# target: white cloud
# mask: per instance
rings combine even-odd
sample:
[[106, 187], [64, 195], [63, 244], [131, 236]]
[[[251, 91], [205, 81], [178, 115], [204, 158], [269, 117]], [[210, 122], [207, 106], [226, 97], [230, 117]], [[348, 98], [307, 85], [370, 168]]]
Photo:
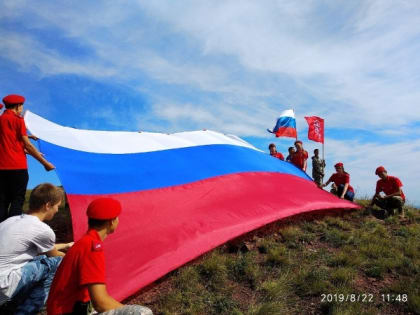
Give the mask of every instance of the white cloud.
[[2, 39], [2, 43], [7, 49], [0, 50], [0, 56], [19, 64], [23, 71], [31, 71], [35, 68], [40, 71], [39, 76], [45, 76], [61, 74], [75, 74], [85, 76], [109, 77], [116, 75], [115, 70], [111, 70], [93, 62], [83, 64], [76, 61], [64, 58], [55, 51], [46, 47], [41, 43], [33, 39], [27, 35], [20, 34], [13, 32], [0, 31], [0, 36]]
[[[271, 128], [282, 109], [293, 107], [299, 116], [316, 115], [325, 118], [328, 128], [358, 128], [383, 136], [401, 137], [420, 134], [416, 122], [420, 122], [420, 54], [420, 31], [419, 27], [420, 5], [414, 1], [394, 1], [382, 0], [342, 2], [330, 1], [282, 1], [268, 0], [263, 2], [240, 0], [192, 1], [160, 1], [51, 2], [5, 1], [0, 5], [1, 21], [25, 21], [25, 31], [0, 30], [3, 45], [0, 56], [17, 64], [25, 71], [38, 71], [41, 76], [60, 74], [75, 74], [122, 85], [142, 93], [149, 101], [147, 110], [139, 113], [134, 106], [128, 109], [140, 129], [172, 131], [207, 128], [240, 135], [266, 137], [266, 127]], [[343, 160], [350, 171], [356, 188], [367, 193], [376, 180], [372, 170], [379, 164], [384, 164], [391, 173], [401, 177], [411, 200], [417, 198], [414, 189], [420, 174], [411, 171], [419, 158], [418, 141], [383, 145], [373, 137], [368, 145], [355, 134], [355, 141], [339, 141], [328, 138], [327, 161]], [[32, 34], [38, 30], [51, 31], [69, 41], [74, 41], [90, 51], [84, 58], [72, 57], [49, 45], [50, 41]], [[113, 117], [112, 111], [105, 111], [101, 117]], [[297, 125], [305, 125], [300, 116]]]
[[227, 100], [221, 104], [214, 100], [204, 100], [205, 104], [201, 105], [186, 103], [174, 103], [162, 98], [152, 107], [151, 112], [144, 114], [136, 114], [138, 128], [142, 130], [162, 131], [161, 127], [156, 128], [157, 124], [155, 119], [163, 119], [167, 124], [164, 129], [169, 132], [177, 132], [185, 130], [210, 129], [230, 134], [257, 134], [261, 136], [261, 130], [264, 136], [267, 132], [264, 130], [268, 127], [272, 127], [275, 123], [274, 119], [276, 112], [264, 104], [256, 104], [253, 109], [248, 108], [245, 110], [240, 106], [235, 106]]
[[[320, 21], [314, 16], [313, 7], [286, 1], [262, 3], [253, 2], [225, 1], [195, 5], [191, 3], [174, 6], [167, 1], [165, 5], [147, 2], [146, 6], [151, 12], [173, 24], [175, 29], [191, 35], [199, 41], [205, 54], [224, 54], [236, 56], [246, 69], [273, 73], [286, 74], [300, 83], [304, 88], [301, 92], [313, 94], [322, 102], [329, 113], [330, 123], [336, 127], [344, 117], [352, 120], [355, 127], [377, 126], [387, 122], [389, 126], [402, 125], [408, 121], [420, 119], [418, 85], [419, 79], [417, 74], [420, 66], [420, 58], [417, 53], [419, 41], [412, 40], [419, 37], [418, 22], [419, 6], [410, 7], [375, 1], [353, 13], [353, 18], [343, 22], [343, 31], [324, 33], [308, 22]], [[343, 102], [347, 108], [337, 110], [336, 102]], [[316, 34], [321, 35], [310, 39], [308, 34]], [[299, 109], [303, 104], [296, 104]], [[332, 23], [337, 22], [331, 17]]]
[[[2, 37], [7, 39], [3, 55], [25, 68], [38, 67], [43, 75], [70, 73], [102, 79], [108, 77], [127, 83], [142, 72], [158, 82], [190, 86], [201, 91], [234, 95], [244, 111], [252, 109], [242, 104], [260, 103], [263, 97], [280, 97], [283, 87], [269, 82], [277, 75], [284, 76], [297, 84], [288, 88], [298, 93], [315, 97], [319, 103], [313, 106], [306, 99], [289, 97], [291, 105], [301, 112], [322, 111], [331, 126], [340, 126], [344, 117], [352, 122], [353, 127], [364, 128], [377, 127], [385, 122], [391, 126], [401, 126], [411, 121], [420, 119], [418, 83], [419, 58], [417, 53], [419, 44], [411, 40], [419, 35], [417, 24], [419, 7], [406, 4], [394, 6], [390, 2], [372, 1], [349, 13], [349, 21], [339, 21], [343, 27], [336, 32], [327, 32], [320, 26], [322, 18], [315, 15], [318, 2], [311, 1], [301, 4], [289, 1], [270, 1], [263, 4], [250, 1], [223, 1], [207, 2], [185, 1], [176, 3], [161, 1], [135, 4], [124, 6], [117, 2], [103, 5], [83, 5], [84, 15], [79, 14], [83, 6], [55, 4], [32, 5], [28, 3], [13, 4], [14, 12], [33, 16], [33, 28], [60, 28], [67, 37], [77, 40], [92, 48], [96, 56], [82, 60], [73, 60], [62, 56], [38, 40], [25, 35], [4, 32]], [[186, 47], [176, 47], [177, 43], [172, 41], [174, 56], [152, 45], [154, 41], [146, 38], [155, 35], [152, 31], [156, 31], [156, 36], [181, 36], [186, 38]], [[154, 19], [163, 29], [136, 20], [136, 16], [141, 10], [142, 15]], [[234, 72], [240, 70], [244, 75], [235, 76]], [[330, 16], [332, 25], [338, 22]], [[245, 99], [253, 96], [252, 103]], [[335, 9], [330, 3], [327, 9]], [[230, 56], [227, 62], [222, 56]], [[346, 108], [339, 108], [339, 104], [344, 104]], [[217, 106], [210, 109], [217, 112]]]

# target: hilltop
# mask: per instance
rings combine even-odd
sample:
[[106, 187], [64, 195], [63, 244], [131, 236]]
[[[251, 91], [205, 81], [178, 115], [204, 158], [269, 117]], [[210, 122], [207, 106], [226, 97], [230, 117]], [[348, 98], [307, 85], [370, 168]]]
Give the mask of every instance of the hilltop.
[[127, 299], [127, 303], [142, 303], [154, 310], [155, 314], [341, 314], [420, 314], [420, 214], [418, 209], [410, 208], [405, 219], [393, 217], [381, 221], [363, 210], [337, 215], [299, 217], [280, 221], [241, 237], [210, 252], [195, 261], [172, 272], [134, 297]]
[[[405, 219], [396, 216], [381, 220], [374, 217], [364, 210], [350, 212], [314, 214], [295, 217], [279, 221], [247, 234], [219, 247], [169, 274], [125, 301], [130, 304], [138, 303], [148, 306], [157, 314], [351, 314], [420, 314], [420, 210], [412, 207], [406, 207], [407, 213]], [[61, 210], [51, 225], [56, 232], [58, 241], [70, 241], [72, 236], [68, 205]], [[367, 200], [359, 200], [358, 204], [365, 205]]]

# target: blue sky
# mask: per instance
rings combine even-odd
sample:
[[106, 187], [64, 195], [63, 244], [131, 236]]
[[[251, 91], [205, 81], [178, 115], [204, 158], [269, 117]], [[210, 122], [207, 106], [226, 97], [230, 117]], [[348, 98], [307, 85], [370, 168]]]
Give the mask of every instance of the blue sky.
[[[252, 1], [244, 0], [228, 1], [41, 1], [3, 0], [0, 4], [0, 95], [21, 94], [27, 98], [26, 109], [62, 125], [88, 129], [173, 132], [205, 128], [238, 135], [264, 150], [272, 140], [284, 154], [293, 139], [274, 139], [265, 129], [273, 127], [279, 112], [292, 107], [297, 115], [298, 133], [310, 154], [319, 144], [307, 141], [307, 127], [303, 117], [314, 115], [325, 118], [327, 175], [331, 175], [335, 162], [343, 161], [359, 196], [372, 195], [377, 178], [373, 172], [378, 165], [384, 165], [389, 173], [401, 178], [409, 202], [419, 205], [420, 110], [420, 4], [416, 1]], [[45, 180], [57, 182], [55, 174], [47, 174], [31, 160], [30, 165], [30, 187]]]

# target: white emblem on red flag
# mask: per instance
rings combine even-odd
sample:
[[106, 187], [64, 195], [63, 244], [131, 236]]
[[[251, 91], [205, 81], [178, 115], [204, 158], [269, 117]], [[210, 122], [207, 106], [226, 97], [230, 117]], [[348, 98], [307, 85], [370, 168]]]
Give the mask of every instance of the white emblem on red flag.
[[316, 116], [313, 116], [309, 117], [305, 117], [306, 120], [309, 126], [308, 133], [308, 139], [311, 140], [318, 142], [324, 143], [324, 119], [321, 118]]

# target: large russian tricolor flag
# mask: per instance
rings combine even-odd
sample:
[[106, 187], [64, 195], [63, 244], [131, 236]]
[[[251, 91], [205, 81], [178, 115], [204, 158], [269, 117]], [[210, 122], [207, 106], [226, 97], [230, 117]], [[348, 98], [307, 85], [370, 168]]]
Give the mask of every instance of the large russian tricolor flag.
[[268, 132], [273, 133], [278, 137], [288, 137], [297, 138], [296, 122], [294, 112], [291, 108], [282, 112], [277, 120], [276, 124], [272, 131], [268, 129], [267, 130]]
[[291, 164], [275, 159], [239, 138], [212, 131], [181, 132], [169, 135], [157, 133], [116, 132], [80, 130], [59, 126], [28, 111], [24, 117], [29, 130], [39, 138], [39, 148], [54, 165], [69, 200], [75, 241], [79, 239], [87, 229], [86, 207], [96, 197], [105, 196], [116, 198], [122, 203], [123, 209], [118, 230], [104, 241], [105, 248], [107, 275], [107, 286], [111, 294], [119, 299], [125, 298], [174, 269], [221, 244], [242, 234], [282, 218], [309, 211], [325, 209], [347, 209], [358, 208], [355, 204], [340, 199], [318, 188], [306, 174]]

